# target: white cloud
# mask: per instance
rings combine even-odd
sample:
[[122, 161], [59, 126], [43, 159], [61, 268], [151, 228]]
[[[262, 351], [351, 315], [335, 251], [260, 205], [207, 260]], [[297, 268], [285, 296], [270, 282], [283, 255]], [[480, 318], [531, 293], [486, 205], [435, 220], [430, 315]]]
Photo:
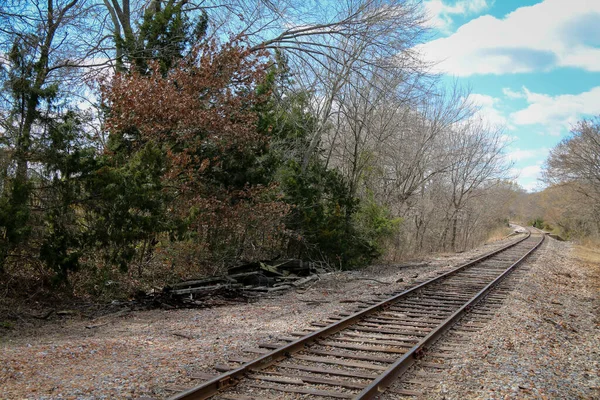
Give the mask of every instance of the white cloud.
[[509, 157], [515, 157], [514, 161], [518, 163], [519, 162], [518, 157], [520, 160], [531, 159], [538, 159], [534, 162], [533, 160], [521, 167], [516, 167], [511, 169], [511, 175], [514, 176], [519, 185], [530, 192], [542, 190], [545, 187], [541, 180], [543, 167], [542, 166], [549, 150], [548, 148], [538, 148], [540, 149], [525, 150], [517, 149], [507, 154]]
[[510, 119], [511, 123], [518, 125], [529, 125], [540, 124], [549, 129], [548, 133], [556, 135], [560, 133], [564, 128], [569, 128], [584, 116], [600, 115], [600, 85], [586, 92], [578, 94], [568, 94], [553, 96], [531, 92], [524, 86], [520, 94], [528, 103], [527, 107], [511, 114]]
[[525, 97], [523, 93], [521, 92], [516, 92], [512, 90], [509, 88], [503, 88], [502, 90], [504, 95], [509, 98], [512, 99], [524, 98]]
[[424, 3], [425, 9], [430, 19], [430, 25], [446, 33], [453, 23], [452, 15], [476, 15], [483, 11], [488, 9], [493, 1], [483, 0], [466, 0], [458, 1], [453, 5], [446, 4], [443, 0], [429, 0]]
[[[469, 76], [475, 74], [499, 74], [538, 71], [546, 71], [556, 67], [574, 67], [592, 71], [600, 71], [600, 26], [597, 22], [600, 17], [600, 0], [546, 0], [533, 6], [521, 7], [501, 19], [488, 15], [476, 18], [463, 25], [451, 36], [434, 40], [418, 47], [426, 58], [439, 63], [438, 68], [443, 72], [458, 76]], [[438, 16], [443, 20], [445, 14], [438, 12]]]
[[511, 128], [506, 117], [498, 108], [500, 101], [500, 99], [488, 95], [480, 94], [470, 94], [469, 97], [473, 104], [479, 108], [477, 115], [489, 123], [496, 126], [504, 126]]
[[534, 165], [530, 165], [520, 168], [515, 168], [511, 169], [511, 173], [513, 176], [517, 176], [519, 181], [527, 181], [533, 179], [537, 179], [541, 177], [542, 167], [538, 163]]
[[523, 150], [518, 148], [507, 153], [507, 156], [520, 166], [511, 168], [510, 173], [523, 188], [529, 191], [537, 191], [543, 189], [544, 185], [541, 180], [543, 168], [543, 164], [549, 151], [548, 147], [542, 147], [542, 148]]
[[507, 152], [507, 156], [510, 160], [515, 162], [524, 160], [533, 159], [545, 159], [549, 152], [549, 148], [543, 147], [544, 148], [532, 149], [524, 149], [516, 148]]

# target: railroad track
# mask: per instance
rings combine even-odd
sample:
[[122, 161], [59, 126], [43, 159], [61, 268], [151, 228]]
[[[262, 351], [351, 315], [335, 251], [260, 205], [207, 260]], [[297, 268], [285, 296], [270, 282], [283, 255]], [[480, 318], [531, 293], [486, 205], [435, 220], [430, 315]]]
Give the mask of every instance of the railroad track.
[[[341, 314], [321, 323], [316, 323], [314, 329], [279, 338], [276, 343], [265, 343], [250, 351], [259, 356], [232, 360], [240, 365], [215, 366], [222, 374], [212, 377], [202, 384], [172, 396], [170, 400], [212, 399], [219, 400], [265, 400], [307, 398], [322, 399], [371, 399], [379, 395], [430, 349], [438, 339], [459, 321], [544, 241], [544, 235], [536, 230], [530, 230], [527, 234], [506, 246], [473, 260], [437, 277], [388, 298], [362, 305], [355, 312]], [[411, 390], [393, 389], [396, 394], [412, 395]]]

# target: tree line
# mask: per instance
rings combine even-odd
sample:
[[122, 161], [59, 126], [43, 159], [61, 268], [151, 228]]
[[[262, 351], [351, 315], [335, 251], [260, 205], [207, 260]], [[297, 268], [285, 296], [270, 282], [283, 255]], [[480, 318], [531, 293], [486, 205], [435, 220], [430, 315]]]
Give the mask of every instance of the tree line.
[[101, 0], [6, 1], [0, 7], [0, 77], [3, 89], [0, 101], [0, 275], [5, 282], [16, 279], [98, 296], [117, 284], [133, 290], [193, 276], [218, 273], [240, 262], [296, 256], [321, 262], [335, 268], [357, 268], [378, 259], [395, 260], [422, 252], [465, 249], [484, 241], [491, 230], [505, 224], [511, 203], [499, 199], [515, 198], [516, 189], [510, 180], [502, 127], [490, 126], [480, 119], [466, 89], [443, 84], [415, 48], [428, 37], [423, 5], [417, 0], [359, 0], [330, 4], [283, 1]]
[[565, 138], [551, 150], [542, 170], [542, 180], [547, 186], [544, 190], [528, 195], [525, 201], [525, 209], [529, 219], [539, 227], [552, 231], [565, 239], [571, 239], [596, 244], [600, 236], [600, 116], [579, 121], [572, 127], [570, 135]]

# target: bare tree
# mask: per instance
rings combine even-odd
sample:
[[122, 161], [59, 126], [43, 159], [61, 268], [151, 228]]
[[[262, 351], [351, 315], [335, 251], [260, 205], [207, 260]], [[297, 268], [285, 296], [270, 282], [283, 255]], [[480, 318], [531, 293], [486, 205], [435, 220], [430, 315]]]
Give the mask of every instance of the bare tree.
[[546, 183], [553, 185], [569, 183], [584, 195], [600, 203], [600, 116], [592, 119], [579, 122], [571, 131], [572, 135], [561, 142], [551, 151], [544, 168], [543, 177]]
[[352, 69], [358, 69], [368, 65], [386, 65], [393, 69], [406, 58], [416, 59], [416, 55], [411, 49], [421, 37], [424, 31], [425, 15], [420, 1], [406, 0], [352, 0], [343, 2], [322, 4], [290, 1], [281, 3], [281, 8], [267, 8], [269, 14], [261, 17], [255, 23], [266, 22], [266, 24], [252, 34], [256, 41], [255, 47], [284, 50], [308, 68], [319, 66], [328, 69], [333, 65], [350, 63]]
[[486, 190], [506, 177], [510, 168], [504, 155], [506, 144], [503, 137], [503, 129], [487, 125], [480, 120], [472, 120], [464, 124], [458, 129], [453, 130], [449, 138], [448, 144], [453, 163], [448, 173], [448, 179], [450, 188], [449, 197], [450, 208], [447, 213], [447, 225], [440, 242], [445, 243], [448, 233], [450, 233], [450, 248], [455, 249], [460, 220], [469, 218], [465, 206], [468, 202], [475, 197], [484, 195]]
[[71, 84], [76, 77], [82, 78], [74, 73], [92, 65], [94, 57], [100, 50], [106, 38], [102, 36], [101, 21], [91, 26], [86, 26], [86, 21], [97, 16], [97, 6], [89, 1], [83, 0], [49, 0], [45, 2], [37, 1], [10, 0], [0, 5], [0, 47], [5, 56], [6, 76], [4, 80], [5, 90], [2, 96], [2, 127], [4, 136], [11, 138], [16, 164], [16, 177], [22, 181], [26, 180], [32, 142], [32, 135], [41, 107], [47, 106], [47, 100], [53, 98], [59, 89], [66, 89], [75, 95], [75, 91]]
[[418, 191], [437, 174], [443, 173], [449, 169], [453, 163], [451, 155], [446, 147], [446, 136], [453, 128], [457, 124], [470, 118], [475, 110], [469, 100], [468, 91], [462, 89], [456, 84], [449, 90], [441, 89], [432, 93], [402, 114], [398, 114], [401, 119], [395, 121], [396, 134], [386, 148], [385, 159], [387, 175], [385, 179], [394, 202], [401, 208], [410, 197]]
[[[406, 88], [413, 89], [419, 85], [425, 70], [424, 63], [412, 49], [423, 37], [425, 19], [421, 2], [412, 0], [352, 0], [343, 2], [329, 3], [324, 8], [321, 4], [290, 1], [281, 3], [281, 7], [265, 7], [265, 14], [257, 16], [245, 31], [254, 44], [253, 49], [274, 50], [285, 54], [295, 75], [296, 83], [304, 90], [311, 92], [315, 98], [313, 114], [319, 117], [303, 160], [303, 167], [313, 157], [336, 112], [336, 98], [347, 87], [357, 90], [367, 82], [373, 85], [386, 82], [386, 79], [373, 79], [374, 75], [384, 75], [394, 70], [397, 77], [401, 75]], [[406, 90], [405, 96], [414, 96], [415, 90]], [[251, 29], [257, 25], [261, 29]]]
[[112, 33], [115, 39], [115, 57], [117, 67], [122, 69], [125, 63], [139, 65], [144, 70], [148, 52], [138, 21], [150, 20], [161, 13], [161, 19], [174, 18], [175, 13], [165, 14], [167, 10], [177, 10], [185, 17], [204, 16], [209, 27], [206, 36], [221, 39], [226, 36], [243, 37], [252, 51], [271, 51], [282, 55], [293, 74], [295, 89], [310, 93], [314, 100], [308, 104], [311, 114], [317, 117], [307, 147], [303, 150], [302, 163], [304, 170], [318, 150], [323, 137], [331, 127], [332, 118], [336, 117], [336, 98], [345, 87], [350, 87], [367, 79], [371, 80], [374, 73], [393, 70], [403, 77], [406, 97], [414, 96], [426, 71], [425, 64], [413, 49], [422, 39], [426, 31], [424, 23], [426, 19], [421, 0], [355, 0], [327, 3], [287, 0], [275, 2], [267, 0], [246, 0], [238, 1], [216, 0], [201, 1], [187, 0], [102, 0], [112, 23]]
[[335, 127], [328, 132], [328, 136], [325, 140], [327, 151], [326, 165], [331, 165], [340, 169], [346, 177], [350, 187], [350, 193], [356, 196], [360, 182], [367, 168], [379, 168], [383, 147], [388, 143], [395, 130], [394, 123], [397, 119], [396, 114], [403, 113], [402, 100], [398, 98], [397, 89], [402, 82], [393, 72], [386, 75], [374, 72], [369, 80], [357, 75], [352, 76], [353, 84], [342, 88], [335, 101], [335, 121], [331, 124]]
[[[581, 121], [575, 125], [571, 131], [571, 136], [560, 142], [550, 153], [543, 170], [543, 181], [551, 186], [537, 198], [537, 205], [545, 219], [559, 227], [565, 235], [581, 238], [600, 235], [600, 116]], [[566, 201], [551, 198], [558, 195]]]

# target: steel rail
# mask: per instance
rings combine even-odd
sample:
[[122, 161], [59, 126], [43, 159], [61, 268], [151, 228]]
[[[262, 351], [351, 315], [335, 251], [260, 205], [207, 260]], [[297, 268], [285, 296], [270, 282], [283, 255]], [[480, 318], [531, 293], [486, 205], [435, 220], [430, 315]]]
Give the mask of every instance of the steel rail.
[[500, 275], [475, 295], [471, 299], [445, 320], [393, 364], [355, 397], [355, 400], [365, 400], [372, 399], [377, 395], [381, 394], [392, 382], [405, 372], [426, 349], [428, 345], [432, 344], [444, 334], [448, 330], [474, 306], [492, 289], [497, 285], [521, 263], [526, 258], [542, 244], [546, 235], [542, 234], [540, 241], [524, 255], [508, 268]]
[[[319, 339], [333, 334], [353, 324], [368, 315], [387, 308], [400, 299], [429, 285], [442, 280], [517, 245], [530, 237], [532, 232], [528, 231], [526, 236], [500, 248], [485, 254], [475, 259], [461, 265], [443, 274], [431, 279], [400, 293], [366, 308], [314, 332], [308, 334], [294, 341], [267, 353], [232, 370], [222, 374], [202, 384], [172, 396], [167, 400], [204, 400], [216, 394], [221, 390], [234, 385], [247, 374], [267, 367], [287, 357], [292, 354], [302, 350]], [[381, 387], [388, 380], [381, 377], [372, 383], [380, 382], [375, 388]], [[414, 346], [410, 353], [412, 357], [424, 344]], [[409, 358], [405, 356], [391, 366], [398, 364], [400, 360]], [[358, 397], [366, 399], [370, 397]]]

